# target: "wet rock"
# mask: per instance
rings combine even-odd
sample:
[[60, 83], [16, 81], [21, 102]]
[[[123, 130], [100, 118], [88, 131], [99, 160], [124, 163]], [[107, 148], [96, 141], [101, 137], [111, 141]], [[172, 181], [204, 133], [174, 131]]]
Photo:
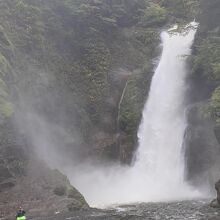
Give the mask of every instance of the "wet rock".
[[211, 201], [210, 206], [214, 208], [220, 208], [220, 180], [218, 180], [215, 185], [215, 187], [217, 194], [217, 198]]
[[48, 219], [59, 220], [63, 219], [70, 220], [130, 220], [151, 220], [155, 219], [160, 220], [169, 220], [167, 219], [184, 220], [188, 219], [195, 220], [220, 220], [220, 211], [217, 209], [210, 208], [208, 201], [204, 200], [205, 201], [182, 201], [170, 203], [155, 203], [123, 205], [109, 209], [101, 209], [103, 210], [95, 209], [83, 210], [71, 212], [63, 213], [58, 213], [54, 215], [49, 218], [33, 218], [33, 220], [50, 220]]
[[8, 179], [4, 181], [0, 182], [0, 189], [4, 186], [4, 190], [0, 194], [0, 213], [4, 211], [7, 206], [7, 213], [3, 215], [5, 217], [11, 218], [19, 205], [22, 205], [27, 212], [29, 217], [36, 216], [42, 217], [43, 216], [50, 216], [57, 212], [62, 213], [89, 208], [88, 204], [78, 190], [71, 185], [67, 177], [57, 170], [52, 170], [43, 162], [33, 158], [29, 163], [28, 168], [25, 175], [18, 178], [16, 178], [16, 182], [13, 182], [13, 179]]
[[59, 196], [63, 196], [64, 194], [65, 196], [66, 190], [65, 186], [64, 186], [60, 185], [62, 186], [57, 186], [54, 190], [53, 192], [55, 192], [53, 193]]
[[7, 180], [1, 182], [0, 185], [0, 192], [6, 190], [4, 189], [8, 189], [14, 187], [16, 185], [16, 181], [12, 178], [11, 179], [7, 179]]
[[84, 208], [89, 208], [87, 206], [83, 206], [85, 205], [79, 201], [75, 199], [71, 199], [71, 202], [67, 205], [68, 211], [72, 211], [71, 212], [73, 211], [80, 210]]
[[218, 180], [215, 185], [215, 188], [217, 192], [217, 201], [220, 207], [220, 180]]
[[220, 206], [217, 200], [218, 199], [215, 199], [211, 201], [210, 206], [213, 208], [220, 208]]
[[2, 165], [1, 167], [0, 165], [0, 171], [1, 175], [0, 176], [0, 182], [1, 184], [1, 180], [8, 179], [6, 178], [11, 178], [12, 177], [11, 173], [10, 173], [8, 168]]
[[214, 185], [218, 177], [214, 176], [214, 172], [219, 173], [219, 164], [218, 166], [219, 150], [220, 146], [215, 136], [213, 124], [209, 117], [208, 118], [205, 114], [207, 107], [207, 102], [201, 102], [194, 104], [190, 105], [187, 110], [187, 127], [185, 133], [184, 141], [187, 168], [187, 179], [194, 185], [201, 185], [201, 183], [205, 185]]

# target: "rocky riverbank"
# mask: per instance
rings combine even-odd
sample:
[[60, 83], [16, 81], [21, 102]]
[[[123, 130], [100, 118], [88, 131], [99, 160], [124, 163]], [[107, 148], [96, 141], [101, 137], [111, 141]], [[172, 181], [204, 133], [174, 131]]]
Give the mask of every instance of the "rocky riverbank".
[[142, 204], [124, 205], [104, 210], [93, 209], [85, 211], [78, 211], [73, 213], [59, 214], [45, 218], [32, 218], [32, 220], [163, 220], [167, 219], [172, 220], [218, 220], [220, 217], [220, 210], [211, 208], [208, 200], [202, 200], [200, 201], [187, 201], [168, 203], [152, 203]]

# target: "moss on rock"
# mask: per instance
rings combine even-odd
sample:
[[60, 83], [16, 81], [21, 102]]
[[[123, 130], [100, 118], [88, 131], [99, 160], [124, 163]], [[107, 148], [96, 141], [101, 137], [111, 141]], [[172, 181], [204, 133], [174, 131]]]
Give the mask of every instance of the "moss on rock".
[[0, 73], [1, 77], [2, 77], [6, 76], [9, 71], [10, 66], [6, 58], [0, 53]]
[[[62, 174], [59, 170], [56, 169], [52, 171], [53, 173], [53, 178], [57, 179], [58, 180], [54, 189], [53, 188], [53, 193], [56, 195], [63, 197], [66, 197], [70, 199], [70, 203], [69, 204], [68, 209], [71, 209], [71, 207], [74, 207], [75, 210], [78, 206], [78, 209], [82, 207], [88, 207], [88, 205], [81, 193], [74, 187], [71, 185], [66, 175]], [[72, 198], [72, 203], [71, 201]]]
[[66, 186], [60, 185], [62, 186], [58, 186], [53, 190], [54, 194], [58, 195], [59, 196], [64, 196], [66, 193]]
[[13, 113], [14, 112], [13, 105], [9, 100], [9, 96], [7, 92], [7, 90], [8, 90], [6, 85], [4, 81], [0, 79], [0, 115], [7, 118], [11, 116]]
[[10, 47], [12, 44], [7, 35], [4, 31], [3, 27], [0, 25], [0, 47]]

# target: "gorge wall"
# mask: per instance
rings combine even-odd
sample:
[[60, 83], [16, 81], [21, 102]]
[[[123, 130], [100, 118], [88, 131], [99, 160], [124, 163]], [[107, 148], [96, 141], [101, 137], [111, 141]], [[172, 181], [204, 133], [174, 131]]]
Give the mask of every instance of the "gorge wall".
[[[219, 23], [216, 21], [219, 19], [220, 15], [219, 11], [220, 5], [219, 1], [214, 0], [209, 2], [205, 1], [200, 1], [200, 12], [198, 16], [200, 27], [194, 45], [194, 53], [191, 60], [192, 66], [191, 75], [189, 78], [189, 83], [191, 87], [191, 94], [187, 95], [191, 98], [191, 104], [188, 108], [188, 127], [186, 133], [186, 153], [188, 169], [187, 177], [197, 184], [202, 181], [204, 185], [210, 184], [212, 187], [219, 177], [219, 127], [218, 119], [219, 121], [219, 95], [218, 91], [219, 83], [219, 66], [220, 60], [219, 33]], [[211, 11], [213, 15], [209, 15]]]
[[[186, 134], [186, 155], [188, 167], [187, 176], [195, 185], [200, 179], [210, 181], [210, 173], [218, 173], [219, 149], [218, 141], [220, 136], [219, 111], [220, 99], [219, 88], [219, 26], [218, 22], [220, 3], [216, 0], [207, 1], [203, 0], [80, 0], [73, 1], [66, 0], [6, 0], [0, 2], [0, 138], [0, 195], [6, 192], [10, 194], [15, 187], [20, 187], [23, 181], [27, 182], [33, 180], [28, 168], [37, 154], [40, 160], [45, 160], [53, 167], [61, 167], [67, 164], [75, 164], [90, 159], [95, 158], [98, 163], [117, 161], [130, 164], [137, 144], [137, 132], [155, 64], [160, 51], [159, 42], [159, 34], [164, 27], [178, 23], [184, 25], [196, 17], [200, 23], [193, 54], [189, 58], [192, 68], [192, 72], [188, 80], [193, 91], [188, 95], [190, 100], [188, 121], [189, 125]], [[53, 184], [53, 177], [42, 183], [42, 189], [47, 181], [53, 186], [50, 190], [52, 198], [54, 188], [59, 187]], [[56, 178], [60, 180], [69, 190], [69, 183], [58, 174]], [[78, 201], [84, 200], [76, 193], [71, 196]], [[34, 195], [28, 199], [43, 200]], [[86, 206], [86, 202], [79, 202], [79, 207]], [[69, 194], [65, 191], [62, 196], [66, 198]], [[7, 204], [14, 198], [7, 197]], [[20, 202], [14, 202], [13, 208]], [[17, 201], [22, 199], [18, 196]]]

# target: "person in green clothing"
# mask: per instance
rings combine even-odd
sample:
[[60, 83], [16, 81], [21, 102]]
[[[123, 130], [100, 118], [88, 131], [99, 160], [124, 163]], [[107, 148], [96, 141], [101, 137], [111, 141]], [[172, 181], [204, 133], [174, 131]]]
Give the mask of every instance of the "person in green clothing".
[[17, 212], [16, 216], [16, 220], [26, 220], [25, 212], [23, 208], [21, 206]]

